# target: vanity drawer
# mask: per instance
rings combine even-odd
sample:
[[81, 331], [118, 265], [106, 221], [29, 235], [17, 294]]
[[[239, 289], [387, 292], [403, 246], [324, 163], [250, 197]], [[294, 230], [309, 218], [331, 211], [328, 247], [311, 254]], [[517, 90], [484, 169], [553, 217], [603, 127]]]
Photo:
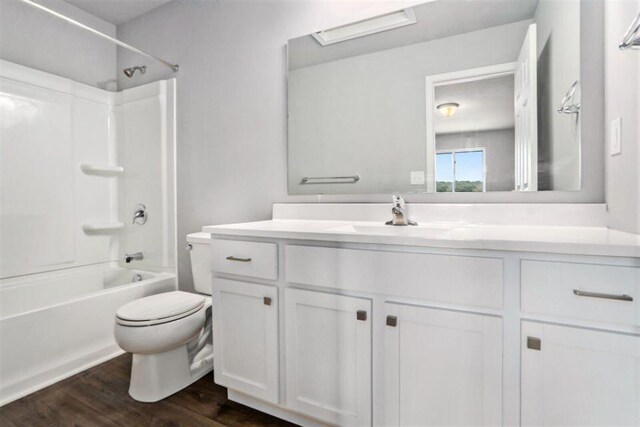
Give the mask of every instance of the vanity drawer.
[[522, 310], [526, 312], [555, 315], [580, 319], [630, 325], [640, 325], [640, 268], [608, 265], [526, 260], [521, 260], [521, 300]]
[[383, 251], [288, 245], [285, 248], [285, 280], [294, 283], [382, 294], [392, 296], [493, 308], [501, 308], [503, 304], [503, 262], [500, 258]]
[[212, 269], [214, 272], [231, 274], [272, 280], [276, 280], [278, 276], [277, 244], [257, 242], [226, 240], [212, 239]]

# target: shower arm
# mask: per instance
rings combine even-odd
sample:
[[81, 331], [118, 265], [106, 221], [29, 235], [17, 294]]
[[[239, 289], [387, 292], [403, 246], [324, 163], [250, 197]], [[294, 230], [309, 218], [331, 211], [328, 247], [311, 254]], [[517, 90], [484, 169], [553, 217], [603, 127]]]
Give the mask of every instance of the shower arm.
[[68, 22], [107, 40], [119, 46], [143, 56], [157, 61], [172, 69], [173, 72], [178, 72], [179, 68], [178, 64], [173, 64], [121, 41], [117, 39], [92, 28], [75, 20], [53, 10], [39, 4], [31, 0], [19, 0], [26, 4], [41, 10]]

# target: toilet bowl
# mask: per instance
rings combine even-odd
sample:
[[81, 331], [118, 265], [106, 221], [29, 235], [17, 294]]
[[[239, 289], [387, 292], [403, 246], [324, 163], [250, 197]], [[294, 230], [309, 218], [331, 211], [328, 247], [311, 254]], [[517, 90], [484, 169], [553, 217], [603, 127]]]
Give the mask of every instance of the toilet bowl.
[[188, 247], [191, 251], [192, 266], [195, 288], [199, 293], [193, 293], [174, 291], [149, 296], [135, 300], [124, 305], [117, 310], [114, 331], [116, 341], [123, 350], [133, 354], [129, 394], [133, 399], [144, 402], [155, 402], [175, 393], [209, 373], [213, 367], [212, 329], [211, 324], [210, 270], [208, 259], [210, 236], [204, 233], [195, 233], [187, 236]]

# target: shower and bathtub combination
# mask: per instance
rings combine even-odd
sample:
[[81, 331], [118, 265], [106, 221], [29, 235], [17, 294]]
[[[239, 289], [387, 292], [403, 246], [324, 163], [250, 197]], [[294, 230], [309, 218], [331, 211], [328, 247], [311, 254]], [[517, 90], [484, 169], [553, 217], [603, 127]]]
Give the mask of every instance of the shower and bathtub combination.
[[[110, 92], [10, 62], [0, 60], [0, 195], [0, 406], [122, 353], [114, 338], [115, 313], [121, 306], [143, 297], [176, 290], [175, 159], [175, 79], [163, 80], [118, 92]], [[140, 220], [140, 205], [145, 209], [144, 221]], [[125, 263], [125, 255], [139, 252], [141, 256], [131, 256]]]

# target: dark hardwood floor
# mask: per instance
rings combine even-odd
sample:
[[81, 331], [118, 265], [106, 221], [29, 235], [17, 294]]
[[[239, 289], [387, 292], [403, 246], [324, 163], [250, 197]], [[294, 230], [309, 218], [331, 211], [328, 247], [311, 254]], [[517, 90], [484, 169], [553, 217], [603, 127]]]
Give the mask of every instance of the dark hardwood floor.
[[0, 410], [0, 426], [5, 427], [17, 426], [21, 427], [56, 426], [170, 426], [188, 427], [194, 426], [295, 426], [292, 424], [228, 400], [226, 396], [226, 389], [213, 383], [212, 375], [208, 375], [185, 389], [159, 402], [153, 403], [141, 403], [132, 399], [128, 394], [131, 354], [125, 354], [4, 406]]

